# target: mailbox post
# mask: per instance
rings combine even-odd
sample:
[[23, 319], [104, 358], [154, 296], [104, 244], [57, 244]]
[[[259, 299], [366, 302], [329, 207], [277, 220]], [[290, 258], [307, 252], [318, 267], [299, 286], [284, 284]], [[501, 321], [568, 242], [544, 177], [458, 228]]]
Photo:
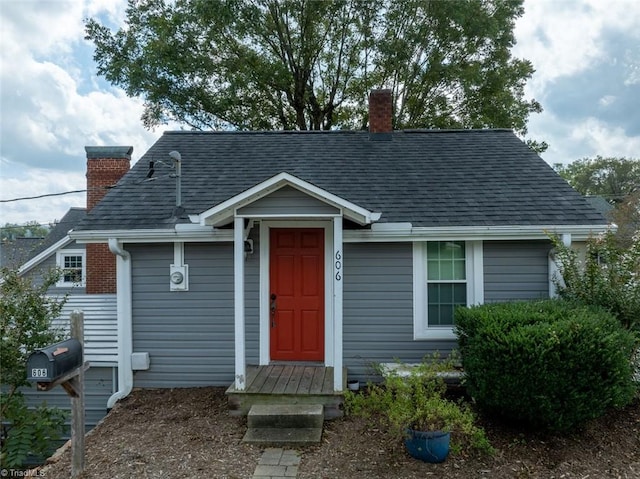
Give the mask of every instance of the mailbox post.
[[[85, 410], [84, 379], [85, 369], [84, 356], [82, 353], [82, 366], [78, 370], [78, 375], [70, 380], [68, 384], [77, 394], [70, 394], [69, 389], [64, 389], [71, 395], [72, 417], [71, 431], [72, 449], [72, 477], [74, 478], [81, 474], [84, 470], [85, 464], [84, 443], [85, 433]], [[83, 311], [72, 311], [71, 318], [71, 336], [81, 342], [82, 346], [84, 345], [84, 316]]]
[[62, 386], [71, 398], [72, 417], [71, 424], [71, 477], [76, 478], [84, 469], [85, 464], [84, 449], [85, 423], [84, 387], [84, 374], [89, 365], [84, 362], [83, 352], [84, 332], [84, 316], [82, 311], [73, 311], [70, 318], [71, 326], [71, 338], [33, 352], [27, 360], [27, 379], [37, 383], [37, 390], [48, 391], [58, 385]]

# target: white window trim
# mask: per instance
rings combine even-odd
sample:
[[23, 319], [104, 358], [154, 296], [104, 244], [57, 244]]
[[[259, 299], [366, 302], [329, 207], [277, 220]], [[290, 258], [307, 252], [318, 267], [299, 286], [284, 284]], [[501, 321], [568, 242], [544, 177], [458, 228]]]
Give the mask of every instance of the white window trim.
[[[453, 340], [457, 339], [452, 327], [435, 326], [429, 327], [428, 318], [427, 278], [426, 241], [420, 242], [413, 242], [413, 292], [414, 340]], [[482, 304], [484, 300], [483, 255], [483, 241], [465, 241], [466, 261], [467, 306]]]
[[64, 250], [61, 250], [56, 253], [56, 261], [57, 267], [64, 270], [64, 258], [67, 256], [82, 256], [82, 281], [77, 283], [75, 282], [64, 282], [64, 276], [61, 276], [61, 278], [56, 284], [57, 287], [85, 287], [86, 275], [86, 251], [82, 249], [68, 249]]

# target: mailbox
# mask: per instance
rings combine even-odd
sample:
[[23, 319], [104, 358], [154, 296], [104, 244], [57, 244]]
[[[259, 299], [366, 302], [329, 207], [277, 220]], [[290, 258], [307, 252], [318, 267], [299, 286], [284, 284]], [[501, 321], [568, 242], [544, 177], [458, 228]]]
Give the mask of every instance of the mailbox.
[[35, 351], [28, 356], [27, 365], [27, 380], [41, 383], [50, 383], [69, 372], [82, 365], [83, 357], [82, 350], [82, 346], [79, 340], [75, 339], [69, 339]]

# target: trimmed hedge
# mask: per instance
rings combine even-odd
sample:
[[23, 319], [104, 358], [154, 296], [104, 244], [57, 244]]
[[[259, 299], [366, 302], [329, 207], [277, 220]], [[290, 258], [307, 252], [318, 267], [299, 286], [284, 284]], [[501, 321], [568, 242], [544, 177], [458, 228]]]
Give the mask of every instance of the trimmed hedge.
[[591, 419], [601, 416], [610, 408], [623, 407], [631, 402], [636, 392], [631, 364], [635, 341], [633, 334], [622, 328], [615, 318], [603, 310], [556, 300], [493, 304], [467, 308], [459, 308], [456, 312], [456, 328], [468, 392], [486, 412], [538, 428], [556, 431], [569, 431]]

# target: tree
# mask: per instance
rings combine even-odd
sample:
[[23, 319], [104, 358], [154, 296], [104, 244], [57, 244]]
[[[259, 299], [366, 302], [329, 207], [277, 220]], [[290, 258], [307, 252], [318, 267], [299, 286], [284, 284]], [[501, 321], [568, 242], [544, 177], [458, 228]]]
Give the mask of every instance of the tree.
[[584, 195], [602, 196], [613, 204], [623, 203], [627, 196], [640, 189], [640, 160], [623, 158], [605, 157], [599, 156], [595, 158], [584, 158], [573, 162], [567, 165], [555, 164], [554, 169], [579, 192]]
[[51, 446], [51, 441], [58, 438], [64, 423], [64, 413], [56, 408], [49, 408], [44, 404], [35, 409], [29, 409], [20, 388], [32, 386], [26, 379], [25, 365], [29, 354], [34, 350], [55, 342], [60, 339], [59, 333], [52, 328], [52, 320], [58, 317], [67, 298], [60, 299], [46, 297], [47, 290], [57, 282], [60, 272], [54, 269], [44, 274], [42, 285], [36, 286], [29, 280], [18, 275], [17, 271], [2, 268], [0, 286], [0, 376], [2, 383], [2, 389], [0, 395], [0, 421], [2, 428], [0, 455], [2, 467], [20, 467], [29, 454], [46, 456]]
[[630, 248], [634, 246], [634, 235], [640, 232], [640, 189], [628, 195], [622, 202], [617, 204], [611, 215], [613, 221], [617, 226], [616, 237], [620, 245], [624, 247]]
[[40, 237], [44, 237], [49, 233], [49, 228], [40, 224], [36, 221], [30, 221], [22, 225], [11, 223], [7, 223], [2, 227], [0, 228], [2, 241], [12, 241], [20, 237], [30, 237], [35, 238]]
[[142, 121], [148, 127], [174, 120], [198, 129], [234, 128], [243, 130], [365, 128], [368, 122], [366, 99], [371, 88], [391, 87], [395, 98], [394, 127], [399, 128], [431, 127], [435, 128], [510, 127], [524, 136], [529, 113], [542, 111], [538, 102], [524, 99], [523, 86], [534, 71], [530, 62], [512, 57], [510, 51], [515, 42], [513, 32], [515, 19], [523, 14], [522, 0], [393, 1], [343, 0], [323, 1], [293, 0], [129, 0], [125, 26], [114, 32], [94, 18], [86, 21], [86, 38], [94, 42], [98, 72], [110, 82], [125, 89], [129, 96], [142, 96], [146, 102]]
[[615, 207], [609, 217], [618, 227], [617, 240], [623, 247], [631, 247], [633, 237], [636, 231], [640, 230], [640, 160], [634, 159], [596, 156], [596, 158], [585, 158], [571, 163], [567, 165], [555, 164], [554, 169], [580, 193], [587, 196], [602, 196]]

